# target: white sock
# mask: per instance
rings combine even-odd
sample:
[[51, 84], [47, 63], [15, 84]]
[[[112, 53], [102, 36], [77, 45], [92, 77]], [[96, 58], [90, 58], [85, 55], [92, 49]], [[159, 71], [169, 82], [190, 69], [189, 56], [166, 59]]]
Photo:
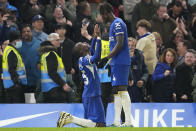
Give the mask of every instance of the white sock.
[[118, 92], [121, 98], [122, 102], [123, 109], [125, 114], [125, 124], [130, 125], [132, 124], [131, 119], [131, 102], [130, 97], [127, 91], [120, 91]]
[[114, 125], [119, 126], [120, 126], [120, 118], [122, 107], [122, 102], [121, 98], [119, 94], [114, 94], [114, 110], [115, 114], [114, 118], [115, 116], [114, 121]]
[[87, 119], [83, 119], [78, 117], [72, 116], [73, 117], [72, 122], [75, 124], [79, 125], [83, 127], [95, 127], [96, 125], [96, 123], [92, 121]]

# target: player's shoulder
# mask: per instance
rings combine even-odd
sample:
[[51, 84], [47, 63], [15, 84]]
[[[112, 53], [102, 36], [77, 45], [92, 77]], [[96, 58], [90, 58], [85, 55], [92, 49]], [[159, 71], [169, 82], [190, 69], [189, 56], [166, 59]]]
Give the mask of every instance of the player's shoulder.
[[123, 19], [117, 18], [113, 21], [112, 27], [113, 25], [113, 28], [117, 30], [118, 29], [123, 29], [124, 25], [123, 21], [121, 20]]
[[86, 56], [80, 57], [79, 60], [79, 64], [84, 65], [88, 64], [89, 62], [90, 64], [90, 60], [92, 56], [88, 55]]

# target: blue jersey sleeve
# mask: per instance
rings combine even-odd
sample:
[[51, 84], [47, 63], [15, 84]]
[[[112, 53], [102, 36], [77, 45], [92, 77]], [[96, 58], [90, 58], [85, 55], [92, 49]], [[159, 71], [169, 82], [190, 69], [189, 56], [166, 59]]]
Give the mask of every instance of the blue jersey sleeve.
[[97, 39], [93, 38], [92, 39], [90, 50], [91, 55], [94, 55], [95, 51], [95, 48], [96, 40]]
[[116, 21], [118, 22], [114, 23], [114, 30], [115, 36], [122, 35], [124, 35], [124, 31], [122, 23], [120, 21]]
[[101, 40], [99, 39], [97, 39], [97, 45], [96, 50], [93, 56], [91, 57], [90, 61], [92, 64], [96, 62], [96, 61], [100, 59], [101, 55]]
[[101, 54], [101, 40], [97, 40], [97, 45], [96, 50], [93, 56], [88, 55], [80, 58], [79, 61], [79, 67], [81, 71], [83, 66], [93, 64], [100, 58]]

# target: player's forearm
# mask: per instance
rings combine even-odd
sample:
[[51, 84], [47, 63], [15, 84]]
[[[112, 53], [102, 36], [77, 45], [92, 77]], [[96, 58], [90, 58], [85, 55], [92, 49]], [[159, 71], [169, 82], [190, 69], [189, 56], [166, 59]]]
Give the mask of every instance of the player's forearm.
[[95, 48], [96, 40], [97, 39], [93, 38], [92, 39], [90, 50], [91, 55], [94, 55], [95, 51]]
[[107, 58], [110, 59], [111, 58], [119, 52], [123, 46], [123, 36], [117, 36], [116, 40], [117, 38], [117, 43], [115, 47], [113, 49], [110, 54], [108, 54]]
[[99, 58], [100, 60], [101, 52], [101, 39], [97, 39], [97, 45], [96, 50], [92, 58], [91, 59], [91, 63], [95, 63]]

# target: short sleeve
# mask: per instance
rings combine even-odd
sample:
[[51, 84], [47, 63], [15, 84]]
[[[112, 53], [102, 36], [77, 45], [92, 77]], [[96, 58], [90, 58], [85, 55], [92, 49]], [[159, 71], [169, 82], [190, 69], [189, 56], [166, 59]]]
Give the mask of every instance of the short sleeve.
[[121, 22], [118, 21], [114, 23], [114, 28], [115, 36], [121, 35], [125, 35], [124, 34], [123, 26]]

